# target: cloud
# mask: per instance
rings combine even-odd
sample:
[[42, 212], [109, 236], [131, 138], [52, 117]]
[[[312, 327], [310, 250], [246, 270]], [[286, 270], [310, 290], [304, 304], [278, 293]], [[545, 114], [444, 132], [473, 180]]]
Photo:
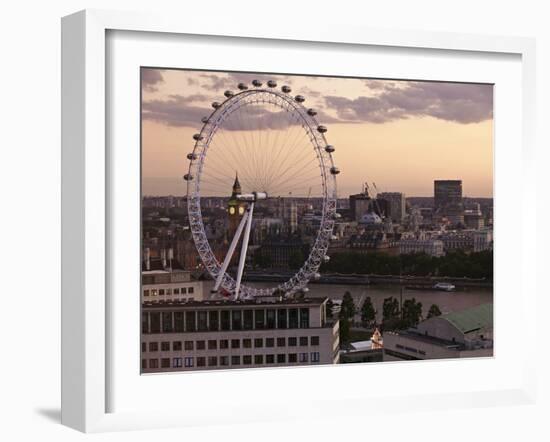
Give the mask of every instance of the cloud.
[[202, 87], [207, 90], [215, 92], [219, 92], [225, 89], [233, 88], [236, 89], [238, 82], [229, 75], [223, 76], [216, 74], [201, 74], [200, 77], [203, 81], [201, 81]]
[[199, 128], [201, 125], [201, 118], [210, 114], [211, 109], [193, 103], [205, 97], [199, 94], [189, 96], [185, 97], [180, 95], [171, 95], [168, 100], [154, 100], [144, 101], [142, 105], [142, 119], [158, 122], [168, 126], [179, 127], [195, 127]]
[[[308, 100], [306, 104], [315, 107], [318, 113], [317, 118], [321, 124], [338, 123], [342, 124], [373, 123], [380, 124], [410, 118], [430, 117], [462, 124], [475, 123], [492, 118], [493, 100], [493, 90], [491, 85], [433, 82], [384, 80], [364, 80], [362, 87], [357, 90], [366, 94], [354, 98], [339, 96], [337, 91], [329, 95], [322, 94], [317, 87], [304, 86], [291, 92], [304, 94]], [[245, 73], [226, 73], [204, 72], [197, 76], [187, 78], [188, 85], [197, 86], [204, 92], [187, 95], [170, 95], [167, 99], [143, 101], [143, 119], [156, 121], [171, 126], [180, 126], [201, 127], [200, 119], [212, 113], [211, 102], [224, 100], [223, 91], [228, 90], [238, 92], [237, 86], [241, 81], [252, 88], [251, 81], [256, 78], [265, 84], [270, 78], [276, 80], [279, 86], [291, 84], [293, 78], [288, 76]], [[283, 112], [249, 108], [250, 112], [245, 114], [249, 121], [238, 124], [229, 120], [226, 127], [230, 130], [259, 127], [278, 129], [291, 126]], [[155, 90], [156, 86], [164, 81], [161, 71], [143, 69], [142, 74], [142, 82], [146, 90]]]
[[303, 94], [307, 97], [317, 98], [321, 97], [321, 92], [317, 90], [312, 89], [306, 86], [307, 87], [300, 88], [300, 93]]
[[150, 92], [154, 92], [158, 90], [157, 85], [163, 83], [164, 79], [161, 70], [144, 68], [141, 71], [141, 82], [143, 90], [149, 91]]
[[456, 83], [428, 82], [407, 82], [400, 85], [371, 80], [365, 83], [369, 88], [377, 92], [371, 96], [361, 96], [354, 99], [337, 96], [328, 96], [324, 98], [327, 108], [335, 113], [339, 119], [346, 120], [350, 122], [361, 122], [382, 123], [414, 117], [430, 117], [462, 124], [477, 123], [492, 118], [493, 100], [492, 85]]
[[282, 86], [283, 84], [292, 85], [293, 80], [292, 76], [282, 75], [256, 74], [257, 73], [203, 73], [198, 76], [202, 79], [201, 83], [202, 87], [212, 92], [221, 93], [226, 90], [236, 91], [239, 83], [244, 83], [252, 88], [252, 80], [260, 80], [264, 85], [269, 80], [277, 80], [278, 86]]
[[[198, 104], [209, 98], [201, 94], [196, 94], [188, 96], [171, 95], [168, 100], [155, 100], [145, 101], [142, 106], [142, 116], [144, 120], [155, 121], [173, 127], [193, 127], [199, 129], [202, 125], [201, 121], [202, 117], [210, 115], [214, 109]], [[257, 106], [246, 106], [241, 113], [237, 112], [230, 115], [226, 120], [223, 127], [228, 130], [284, 129], [298, 123], [289, 119], [286, 111], [269, 109]]]

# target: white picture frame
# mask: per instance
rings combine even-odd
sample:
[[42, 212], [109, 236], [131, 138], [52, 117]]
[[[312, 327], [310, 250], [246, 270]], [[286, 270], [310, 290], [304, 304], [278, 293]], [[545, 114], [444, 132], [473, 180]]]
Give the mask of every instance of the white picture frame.
[[[146, 32], [174, 35], [212, 36], [270, 40], [288, 42], [336, 43], [343, 46], [436, 50], [444, 52], [468, 52], [482, 58], [484, 54], [505, 54], [519, 57], [521, 66], [521, 121], [516, 122], [521, 130], [520, 151], [515, 151], [522, 159], [525, 169], [533, 162], [534, 148], [535, 71], [535, 40], [525, 38], [351, 28], [343, 26], [303, 26], [299, 28], [262, 22], [242, 24], [235, 28], [230, 21], [182, 21], [176, 17], [92, 10], [87, 10], [62, 18], [62, 372], [62, 423], [85, 432], [195, 425], [208, 425], [215, 416], [222, 423], [224, 418], [215, 411], [206, 416], [204, 408], [197, 406], [195, 413], [171, 406], [161, 410], [118, 411], [110, 405], [109, 394], [114, 387], [111, 375], [113, 356], [109, 335], [115, 317], [109, 297], [109, 246], [114, 230], [110, 229], [113, 205], [106, 125], [109, 116], [106, 73], [108, 51], [107, 36], [109, 32]], [[413, 402], [416, 409], [428, 409], [496, 405], [504, 403], [532, 403], [535, 396], [535, 358], [529, 364], [527, 355], [534, 353], [535, 324], [531, 321], [524, 329], [523, 362], [515, 368], [509, 382], [498, 387], [410, 396], [394, 390], [376, 396], [375, 406], [362, 391], [352, 396], [341, 395], [339, 412], [353, 414], [370, 413], [374, 408], [389, 412], [403, 410]], [[516, 189], [523, 206], [519, 245], [514, 250], [519, 253], [522, 265], [519, 302], [523, 312], [536, 296], [535, 283], [526, 256], [533, 256], [534, 233], [525, 227], [528, 220], [534, 218], [535, 194], [526, 190], [535, 188], [534, 177], [525, 173], [523, 187]], [[249, 414], [232, 414], [231, 421], [241, 422], [292, 418], [303, 412], [306, 416], [330, 416], [330, 401], [312, 398], [309, 402], [310, 409], [304, 412], [302, 404], [282, 406], [276, 402], [272, 408], [253, 407]], [[213, 381], [219, 386], [229, 373], [196, 373], [194, 383]], [[452, 361], [430, 361], [406, 368], [417, 373], [434, 364], [451, 368]], [[268, 371], [254, 371], [250, 382], [265, 382]], [[390, 364], [383, 367], [399, 376], [403, 365]], [[282, 369], [287, 382], [301, 369]], [[178, 376], [155, 376], [169, 386]], [[238, 370], [230, 376], [243, 382], [243, 371]], [[331, 367], [319, 367], [319, 372], [328, 377]], [[357, 376], [357, 366], [345, 373], [349, 377]], [[496, 178], [507, 173], [496, 165]], [[464, 366], [473, 361], [457, 361]], [[497, 231], [496, 256], [499, 251]], [[497, 326], [499, 305], [497, 300]]]

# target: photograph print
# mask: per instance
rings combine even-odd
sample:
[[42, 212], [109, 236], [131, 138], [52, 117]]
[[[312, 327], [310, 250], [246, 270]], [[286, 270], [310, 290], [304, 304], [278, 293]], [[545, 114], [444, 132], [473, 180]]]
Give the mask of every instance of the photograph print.
[[493, 357], [493, 85], [435, 81], [188, 70], [159, 67], [141, 67], [141, 165], [141, 374], [174, 372], [486, 357]]

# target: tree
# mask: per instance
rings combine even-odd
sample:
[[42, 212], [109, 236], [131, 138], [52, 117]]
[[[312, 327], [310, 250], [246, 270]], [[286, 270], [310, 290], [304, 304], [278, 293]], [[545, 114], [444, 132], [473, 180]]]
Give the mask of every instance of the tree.
[[413, 299], [408, 299], [403, 302], [402, 312], [402, 316], [403, 324], [404, 328], [409, 327], [413, 327], [417, 325], [420, 321], [422, 317], [422, 303], [415, 300], [415, 298], [411, 298]]
[[329, 298], [326, 304], [326, 317], [328, 318], [332, 318], [333, 316], [333, 308], [334, 304], [332, 300], [332, 299]]
[[349, 342], [350, 338], [350, 330], [351, 326], [350, 321], [348, 318], [342, 317], [344, 318], [341, 317], [339, 321], [339, 332], [340, 344]]
[[448, 251], [444, 257], [432, 257], [423, 253], [407, 254], [396, 256], [380, 253], [363, 254], [356, 252], [343, 252], [332, 254], [329, 262], [322, 265], [323, 271], [334, 272], [349, 274], [355, 273], [362, 274], [388, 274], [397, 275], [401, 273], [417, 276], [437, 275], [441, 276], [456, 277], [485, 278], [492, 281], [493, 275], [493, 251], [489, 250], [478, 252], [466, 253], [462, 250]]
[[343, 297], [339, 317], [347, 319], [352, 320], [356, 312], [356, 308], [352, 297], [350, 292], [346, 291]]
[[384, 299], [383, 304], [383, 321], [385, 322], [391, 320], [398, 319], [400, 314], [399, 309], [399, 303], [397, 299], [393, 297], [389, 297]]
[[368, 326], [372, 325], [374, 322], [376, 318], [376, 310], [375, 310], [372, 302], [370, 297], [367, 297], [361, 309], [361, 320]]
[[440, 316], [442, 313], [440, 309], [437, 304], [432, 304], [429, 309], [427, 316], [427, 319], [429, 319], [433, 317]]
[[399, 306], [399, 302], [395, 297], [384, 298], [383, 305], [383, 317], [382, 330], [395, 330], [404, 328], [402, 323], [403, 323], [400, 316], [401, 314]]

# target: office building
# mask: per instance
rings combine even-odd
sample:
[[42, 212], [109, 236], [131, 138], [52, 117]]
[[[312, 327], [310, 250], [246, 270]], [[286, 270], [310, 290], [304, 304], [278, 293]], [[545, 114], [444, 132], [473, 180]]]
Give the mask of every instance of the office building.
[[221, 300], [217, 301], [166, 303], [144, 303], [142, 310], [142, 373], [260, 367], [312, 365], [339, 363], [339, 321], [326, 318], [326, 303], [329, 298], [307, 298], [299, 300], [242, 301]]
[[172, 302], [183, 301], [200, 301], [204, 299], [203, 288], [203, 282], [192, 278], [191, 272], [180, 270], [170, 271], [162, 270], [142, 271], [142, 302], [157, 302], [168, 301]]
[[458, 205], [462, 205], [462, 180], [434, 180], [434, 206], [435, 210], [444, 211], [449, 207]]
[[372, 199], [366, 189], [361, 193], [352, 195], [349, 196], [350, 214], [350, 218], [355, 221], [359, 222], [365, 214], [366, 214], [370, 211], [372, 203]]
[[479, 203], [474, 203], [471, 208], [464, 211], [464, 223], [466, 228], [478, 230], [484, 228], [484, 218], [482, 213], [480, 207]]
[[393, 222], [398, 224], [402, 223], [405, 217], [406, 213], [406, 198], [404, 193], [398, 192], [382, 192], [377, 195], [377, 200], [382, 200], [386, 202], [382, 204], [388, 209], [385, 215], [391, 218]]
[[423, 253], [435, 257], [440, 257], [445, 255], [444, 246], [443, 241], [436, 239], [406, 238], [399, 241], [399, 250], [400, 254], [414, 254]]
[[473, 233], [473, 252], [479, 252], [487, 250], [491, 250], [493, 247], [493, 233], [492, 229], [481, 229]]

